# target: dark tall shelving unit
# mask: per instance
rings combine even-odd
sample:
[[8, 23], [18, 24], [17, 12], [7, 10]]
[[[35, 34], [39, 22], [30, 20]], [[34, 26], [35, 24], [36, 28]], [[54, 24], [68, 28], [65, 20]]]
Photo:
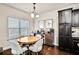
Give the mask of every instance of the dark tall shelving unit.
[[[72, 27], [74, 28], [79, 28], [79, 9], [75, 9], [77, 10], [73, 10], [72, 13], [72, 18], [73, 16], [72, 21]], [[77, 54], [79, 54], [79, 46], [78, 45], [79, 41], [79, 37], [72, 37], [72, 43], [73, 41], [72, 46], [72, 51]], [[79, 29], [78, 29], [78, 30], [79, 30]]]
[[[58, 12], [59, 26], [59, 48], [65, 50], [69, 50], [67, 51], [73, 52], [77, 54], [79, 54], [79, 45], [78, 47], [79, 41], [79, 36], [76, 35], [79, 33], [77, 30], [77, 32], [73, 30], [73, 28], [79, 30], [79, 9], [73, 10], [71, 9], [73, 8], [68, 8], [70, 9], [67, 9], [59, 11]], [[75, 35], [77, 36], [72, 36], [72, 33], [77, 33]]]
[[67, 50], [71, 50], [72, 48], [72, 37], [71, 33], [72, 35], [71, 30], [71, 20], [72, 16], [71, 18], [72, 14], [72, 8], [68, 8], [70, 9], [67, 9], [59, 11], [58, 12], [59, 18], [58, 16], [59, 20], [59, 48], [62, 49]]

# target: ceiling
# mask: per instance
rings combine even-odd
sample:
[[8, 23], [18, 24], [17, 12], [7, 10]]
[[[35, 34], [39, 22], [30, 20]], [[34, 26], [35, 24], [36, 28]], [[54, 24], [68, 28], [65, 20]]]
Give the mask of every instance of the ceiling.
[[[46, 12], [55, 10], [61, 8], [66, 7], [73, 4], [74, 3], [36, 3], [36, 12], [39, 13], [45, 13]], [[28, 12], [29, 13], [33, 11], [33, 4], [31, 3], [9, 3], [5, 4], [7, 5], [14, 8], [24, 11], [24, 12]]]

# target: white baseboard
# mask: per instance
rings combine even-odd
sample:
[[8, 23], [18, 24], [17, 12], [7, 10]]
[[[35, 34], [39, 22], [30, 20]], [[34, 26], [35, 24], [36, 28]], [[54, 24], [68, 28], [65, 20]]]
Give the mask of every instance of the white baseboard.
[[53, 43], [55, 47], [56, 46], [60, 46], [56, 43]]

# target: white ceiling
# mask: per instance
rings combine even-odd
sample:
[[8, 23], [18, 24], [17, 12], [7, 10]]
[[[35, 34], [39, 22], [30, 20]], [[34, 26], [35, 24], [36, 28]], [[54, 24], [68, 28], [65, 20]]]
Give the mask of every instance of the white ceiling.
[[[42, 13], [55, 10], [61, 8], [74, 4], [72, 3], [36, 3], [36, 12], [41, 13]], [[33, 4], [31, 3], [8, 3], [6, 4], [10, 6], [18, 9], [29, 13], [33, 11]]]

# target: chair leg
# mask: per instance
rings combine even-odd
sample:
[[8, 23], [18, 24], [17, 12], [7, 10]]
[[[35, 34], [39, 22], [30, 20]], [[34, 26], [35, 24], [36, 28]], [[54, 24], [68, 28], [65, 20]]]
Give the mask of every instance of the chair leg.
[[32, 55], [35, 55], [35, 52], [32, 52]]
[[39, 55], [38, 51], [37, 53], [36, 51], [36, 55]]
[[25, 55], [27, 55], [28, 51], [25, 51]]
[[38, 55], [38, 52], [32, 52], [32, 55]]
[[25, 52], [24, 52], [20, 55], [25, 55]]
[[38, 55], [39, 55], [38, 51], [37, 54]]
[[31, 51], [31, 55], [43, 55], [41, 51], [39, 52], [35, 52]]

